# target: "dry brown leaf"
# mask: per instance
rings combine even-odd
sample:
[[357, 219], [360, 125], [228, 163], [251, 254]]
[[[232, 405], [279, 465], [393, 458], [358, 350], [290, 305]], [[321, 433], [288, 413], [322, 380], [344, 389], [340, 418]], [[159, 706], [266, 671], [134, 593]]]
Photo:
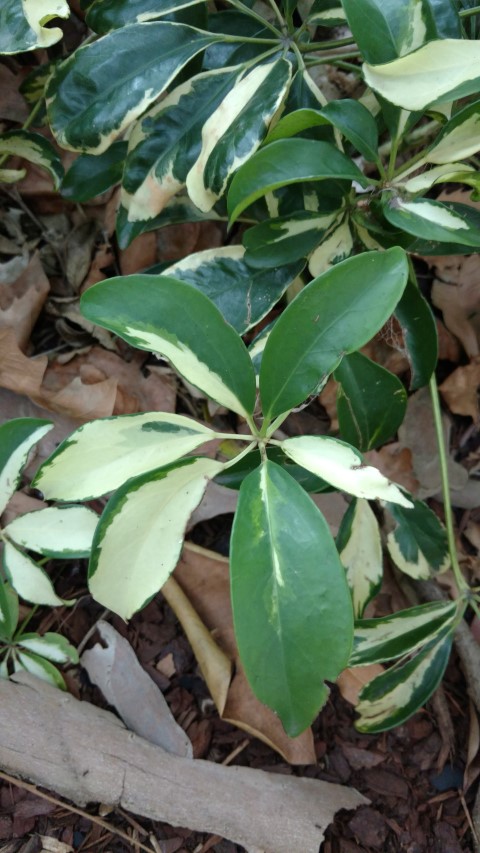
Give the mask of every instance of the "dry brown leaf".
[[469, 714], [470, 722], [468, 736], [467, 758], [464, 773], [464, 781], [463, 785], [464, 793], [466, 793], [470, 787], [476, 780], [480, 774], [480, 729], [477, 710], [471, 700], [469, 703]]
[[478, 393], [480, 384], [480, 358], [476, 358], [469, 365], [458, 367], [442, 384], [439, 388], [445, 401], [449, 408], [453, 413], [472, 417], [473, 421], [478, 424], [480, 414]]
[[32, 257], [27, 267], [13, 284], [0, 284], [0, 328], [10, 327], [14, 330], [19, 347], [24, 350], [29, 342], [31, 332], [36, 322], [50, 290], [49, 282], [44, 271], [37, 251]]
[[84, 382], [81, 376], [76, 376], [67, 384], [58, 390], [53, 390], [57, 384], [58, 374], [54, 375], [54, 368], [49, 368], [46, 373], [44, 383], [39, 393], [30, 395], [33, 401], [47, 409], [71, 417], [86, 420], [112, 416], [117, 394], [117, 381], [114, 377], [92, 382]]
[[336, 405], [338, 384], [331, 376], [322, 390], [318, 397], [319, 402], [324, 408], [330, 420], [330, 429], [335, 432], [339, 430], [339, 425]]
[[359, 694], [362, 688], [373, 679], [384, 672], [383, 666], [379, 664], [370, 664], [370, 665], [348, 668], [341, 673], [336, 683], [342, 696], [354, 706], [358, 704], [359, 698]]
[[182, 557], [175, 571], [175, 577], [190, 601], [193, 607], [220, 647], [235, 664], [235, 674], [231, 682], [222, 716], [226, 720], [259, 738], [282, 755], [290, 764], [308, 764], [316, 762], [312, 733], [309, 729], [296, 738], [291, 739], [286, 734], [277, 716], [253, 695], [242, 668], [235, 642], [231, 609], [228, 560], [215, 553], [186, 542]]
[[377, 450], [368, 451], [364, 455], [370, 464], [378, 468], [385, 477], [401, 485], [413, 494], [416, 494], [419, 484], [414, 474], [412, 464], [412, 452], [407, 447], [403, 447], [400, 442], [393, 442]]
[[147, 232], [134, 239], [128, 247], [120, 252], [120, 266], [122, 275], [127, 275], [136, 273], [155, 264], [157, 260], [157, 255], [156, 236], [154, 232]]
[[98, 230], [98, 224], [90, 219], [89, 219], [74, 227], [68, 235], [65, 246], [65, 270], [68, 281], [72, 286], [75, 293], [78, 293], [81, 285], [90, 269], [92, 261], [92, 254]]
[[0, 64], [0, 118], [5, 119], [23, 124], [28, 115], [29, 111], [25, 101], [23, 97], [18, 90], [21, 82], [21, 76], [14, 74], [6, 65]]
[[107, 622], [100, 620], [96, 626], [103, 642], [84, 652], [81, 658], [81, 663], [87, 671], [91, 681], [98, 686], [109, 704], [115, 708], [129, 729], [149, 741], [161, 747], [169, 753], [192, 759], [192, 746], [185, 732], [176, 722], [162, 693], [140, 664], [130, 644]]
[[48, 360], [46, 356], [41, 356], [35, 359], [26, 357], [18, 347], [15, 332], [10, 328], [0, 329], [0, 387], [8, 389], [18, 394], [25, 394], [29, 396], [38, 394], [45, 372]]
[[36, 511], [47, 507], [47, 504], [43, 501], [28, 495], [21, 491], [16, 491], [10, 500], [2, 516], [3, 524], [5, 526], [15, 519], [18, 516], [30, 512]]
[[460, 359], [461, 355], [460, 345], [457, 338], [450, 332], [439, 318], [436, 318], [437, 333], [438, 339], [438, 359], [450, 361], [457, 364]]
[[115, 263], [115, 260], [111, 244], [107, 243], [102, 243], [97, 249], [94, 255], [92, 263], [81, 289], [82, 293], [90, 287], [95, 284], [106, 279], [107, 275], [105, 271]]

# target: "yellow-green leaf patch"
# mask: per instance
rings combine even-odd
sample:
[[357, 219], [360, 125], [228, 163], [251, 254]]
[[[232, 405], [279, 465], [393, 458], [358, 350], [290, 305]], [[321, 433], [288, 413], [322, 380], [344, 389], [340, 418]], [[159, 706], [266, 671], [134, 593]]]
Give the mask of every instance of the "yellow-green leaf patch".
[[337, 539], [337, 547], [339, 551], [340, 559], [346, 570], [347, 580], [352, 596], [354, 615], [357, 619], [361, 617], [367, 604], [379, 591], [383, 575], [383, 559], [379, 527], [376, 518], [367, 501], [363, 499], [357, 499], [352, 501], [343, 519]]
[[49, 140], [37, 133], [24, 130], [16, 130], [0, 134], [0, 155], [4, 154], [18, 156], [46, 170], [53, 180], [54, 188], [58, 189], [62, 180], [64, 172], [61, 160], [59, 155]]
[[89, 570], [89, 586], [91, 594], [99, 602], [127, 620], [157, 593], [176, 566], [182, 547], [184, 533], [189, 517], [201, 500], [208, 482], [223, 468], [222, 463], [202, 457], [183, 460], [175, 465], [155, 471], [129, 481], [110, 500], [103, 513], [95, 536]]
[[63, 600], [57, 596], [50, 579], [44, 570], [39, 566], [28, 556], [10, 542], [4, 542], [3, 566], [8, 579], [21, 598], [33, 604], [53, 606], [59, 606], [70, 603]]
[[34, 445], [48, 432], [53, 428], [53, 424], [47, 421], [27, 418], [10, 420], [0, 427], [0, 516], [20, 483], [22, 471], [27, 462], [29, 454]]
[[86, 507], [78, 506], [66, 506], [64, 507], [49, 507], [17, 517], [4, 528], [4, 534], [15, 543], [20, 546], [49, 557], [69, 558], [89, 556], [94, 533], [98, 520], [97, 514]]
[[0, 54], [13, 54], [40, 48], [47, 48], [59, 41], [63, 36], [62, 30], [58, 27], [46, 27], [45, 25], [55, 18], [69, 18], [70, 10], [67, 0], [2, 0], [0, 11]]
[[412, 499], [414, 505], [410, 508], [387, 506], [395, 522], [395, 528], [388, 534], [387, 546], [392, 559], [401, 571], [416, 579], [427, 579], [434, 574], [441, 573], [449, 568], [450, 564], [447, 535], [446, 531], [435, 513], [422, 501]]

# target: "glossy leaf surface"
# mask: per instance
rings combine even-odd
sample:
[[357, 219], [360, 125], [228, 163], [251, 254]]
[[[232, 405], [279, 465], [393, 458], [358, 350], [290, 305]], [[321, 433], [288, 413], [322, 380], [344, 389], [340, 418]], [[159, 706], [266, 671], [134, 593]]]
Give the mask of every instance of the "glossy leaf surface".
[[356, 352], [344, 357], [335, 373], [335, 378], [339, 385], [337, 393], [337, 410], [339, 421], [341, 438], [365, 452], [380, 446], [393, 437], [405, 416], [407, 401], [407, 394], [401, 381], [390, 372], [360, 353]]
[[14, 131], [10, 131], [0, 134], [0, 155], [11, 155], [18, 156], [44, 169], [52, 179], [54, 188], [58, 189], [63, 177], [64, 171], [60, 157], [51, 142], [40, 134], [33, 132], [19, 129]]
[[238, 334], [225, 321], [221, 313], [211, 301], [198, 290], [190, 285], [173, 278], [140, 274], [128, 277], [112, 278], [89, 289], [83, 296], [81, 302], [82, 313], [91, 321], [116, 333], [133, 346], [160, 354], [169, 359], [179, 373], [208, 396], [236, 412], [251, 415], [255, 404], [256, 388], [253, 367], [247, 350]]
[[375, 516], [367, 501], [363, 499], [353, 499], [343, 519], [337, 538], [337, 545], [342, 563], [345, 567], [347, 580], [352, 596], [354, 615], [356, 619], [361, 618], [366, 605], [379, 591], [383, 575], [383, 558], [379, 527]]
[[401, 296], [407, 281], [408, 269], [405, 255], [401, 249], [395, 248], [382, 253], [374, 252], [362, 254], [340, 263], [305, 287], [277, 320], [265, 347], [260, 374], [260, 389], [265, 417], [271, 419], [296, 406], [319, 388], [331, 372], [337, 368], [343, 356], [363, 346], [381, 327], [391, 314]]
[[47, 48], [59, 41], [64, 34], [59, 27], [50, 27], [44, 26], [51, 20], [58, 17], [69, 18], [70, 10], [66, 0], [2, 0], [0, 11], [0, 54], [13, 54], [33, 50], [37, 48]]
[[244, 480], [240, 490], [239, 502], [234, 522], [231, 547], [231, 584], [235, 631], [241, 659], [251, 686], [258, 698], [277, 712], [289, 736], [296, 736], [309, 725], [329, 695], [323, 679], [334, 681], [345, 665], [350, 653], [352, 633], [352, 609], [344, 572], [326, 521], [302, 488], [275, 463], [266, 462]]
[[411, 509], [394, 506], [387, 506], [396, 523], [394, 530], [388, 534], [387, 546], [392, 559], [403, 572], [416, 579], [428, 579], [434, 573], [440, 573], [446, 570], [450, 564], [446, 531], [436, 515], [423, 501], [415, 500]]
[[49, 507], [17, 517], [4, 528], [4, 533], [18, 545], [46, 556], [61, 558], [88, 557], [90, 553], [93, 537], [98, 520], [98, 515], [87, 507], [76, 506], [66, 507]]
[[[126, 26], [80, 48], [58, 67], [47, 88], [47, 106], [50, 125], [59, 143], [65, 148], [99, 154], [106, 150], [131, 122], [142, 114], [165, 89], [188, 61], [218, 38], [186, 25], [161, 22], [151, 22]], [[131, 85], [132, 74], [136, 85]]]
[[411, 376], [410, 389], [415, 390], [427, 384], [436, 366], [438, 350], [437, 331], [435, 319], [429, 305], [414, 282], [410, 280], [395, 310], [395, 317], [400, 325], [403, 338], [402, 347], [409, 361], [411, 370]]
[[127, 142], [121, 141], [112, 144], [102, 155], [80, 155], [74, 162], [66, 174], [61, 185], [61, 193], [64, 198], [81, 203], [87, 201], [104, 192], [121, 181], [125, 157], [127, 152]]

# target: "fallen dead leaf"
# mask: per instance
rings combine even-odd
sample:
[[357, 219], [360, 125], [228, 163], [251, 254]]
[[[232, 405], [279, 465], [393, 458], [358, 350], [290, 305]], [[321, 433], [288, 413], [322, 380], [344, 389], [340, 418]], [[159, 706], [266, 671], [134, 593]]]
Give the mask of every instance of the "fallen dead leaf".
[[6, 65], [2, 64], [0, 67], [0, 118], [5, 119], [23, 124], [28, 115], [29, 111], [25, 101], [19, 90], [22, 78], [11, 71]]
[[36, 511], [47, 507], [47, 504], [43, 501], [28, 495], [21, 491], [16, 491], [10, 500], [2, 516], [4, 527], [18, 516], [30, 512]]
[[36, 251], [26, 268], [12, 284], [0, 284], [0, 328], [9, 327], [13, 329], [20, 349], [25, 350], [30, 338], [31, 332], [37, 320], [50, 290], [50, 285], [41, 264], [39, 255]]
[[48, 359], [45, 355], [35, 358], [27, 358], [21, 351], [18, 346], [15, 333], [11, 327], [0, 329], [0, 387], [5, 388], [20, 394], [33, 395], [38, 394], [47, 366]]
[[[235, 664], [235, 674], [230, 684], [221, 717], [262, 740], [278, 752], [291, 764], [308, 764], [316, 762], [312, 733], [310, 729], [293, 739], [287, 736], [277, 716], [254, 696], [248, 684], [239, 659], [235, 643], [230, 601], [230, 591], [228, 571], [228, 560], [215, 553], [196, 546], [187, 542], [174, 575], [200, 619], [211, 633], [218, 645]], [[177, 612], [177, 616], [183, 625], [182, 614]], [[184, 619], [188, 626], [188, 616]]]
[[402, 446], [401, 442], [393, 442], [377, 450], [368, 451], [364, 455], [367, 461], [372, 465], [378, 468], [386, 478], [401, 485], [411, 493], [416, 494], [419, 486], [419, 482], [414, 475], [412, 463], [412, 453], [410, 449]]
[[476, 357], [469, 365], [458, 367], [442, 384], [439, 388], [446, 403], [451, 411], [456, 414], [472, 417], [474, 422], [477, 424], [480, 416], [478, 392], [480, 384], [480, 357]]
[[334, 432], [339, 431], [339, 424], [336, 405], [338, 384], [331, 376], [327, 382], [318, 397], [319, 402], [324, 408], [330, 420], [330, 429]]
[[78, 293], [81, 285], [88, 273], [91, 266], [93, 249], [98, 231], [98, 227], [97, 223], [89, 219], [81, 223], [72, 229], [67, 238], [65, 246], [65, 270], [67, 278], [75, 293]]
[[115, 708], [129, 729], [149, 741], [160, 746], [169, 753], [188, 758], [192, 758], [192, 746], [185, 732], [176, 722], [162, 693], [140, 664], [130, 644], [108, 623], [102, 620], [97, 623], [97, 629], [103, 642], [84, 652], [81, 658], [81, 663], [87, 671], [91, 681], [98, 686], [109, 704]]
[[383, 673], [384, 669], [380, 664], [372, 664], [364, 666], [348, 668], [341, 673], [336, 683], [343, 697], [354, 706], [358, 704], [360, 691], [364, 686], [374, 678]]
[[120, 252], [120, 268], [123, 275], [129, 275], [138, 272], [155, 264], [157, 260], [157, 253], [156, 236], [154, 232], [146, 232], [133, 240], [131, 244], [125, 249]]
[[90, 268], [81, 288], [82, 293], [90, 287], [95, 284], [106, 279], [107, 275], [106, 270], [115, 264], [115, 260], [111, 244], [107, 243], [103, 243], [95, 251]]
[[477, 710], [470, 699], [469, 706], [469, 718], [470, 722], [468, 736], [467, 758], [465, 766], [463, 788], [465, 793], [480, 775], [480, 728]]

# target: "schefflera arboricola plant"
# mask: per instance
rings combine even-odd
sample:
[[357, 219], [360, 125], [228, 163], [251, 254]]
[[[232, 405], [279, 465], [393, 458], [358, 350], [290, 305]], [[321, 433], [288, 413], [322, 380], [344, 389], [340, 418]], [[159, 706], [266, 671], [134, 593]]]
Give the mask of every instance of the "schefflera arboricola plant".
[[78, 663], [78, 654], [63, 636], [52, 631], [42, 635], [25, 629], [35, 609], [19, 625], [19, 597], [36, 606], [58, 606], [74, 604], [59, 597], [43, 565], [53, 559], [70, 560], [89, 556], [98, 516], [86, 506], [76, 505], [49, 506], [17, 516], [4, 522], [5, 512], [11, 499], [21, 483], [23, 473], [31, 451], [37, 442], [53, 428], [53, 424], [47, 421], [31, 418], [18, 418], [0, 425], [0, 537], [3, 575], [0, 579], [0, 677], [7, 677], [13, 672], [25, 670], [65, 690], [65, 684], [54, 664]]
[[[276, 430], [292, 409], [316, 393], [345, 357], [366, 343], [388, 319], [402, 295], [408, 279], [408, 265], [404, 250], [395, 247], [383, 253], [371, 252], [346, 260], [306, 286], [288, 306], [265, 341], [257, 382], [252, 358], [241, 338], [206, 296], [189, 284], [170, 277], [137, 275], [112, 279], [90, 288], [82, 298], [82, 312], [88, 319], [116, 333], [132, 345], [166, 357], [178, 372], [201, 391], [248, 422], [249, 435], [221, 434], [185, 416], [155, 412], [101, 419], [80, 427], [41, 467], [33, 483], [47, 498], [61, 501], [86, 500], [112, 492], [94, 536], [88, 582], [94, 598], [127, 620], [155, 595], [177, 565], [188, 517], [201, 500], [208, 482], [241, 462], [248, 473], [241, 484], [231, 539], [231, 590], [236, 638], [243, 664], [254, 693], [278, 713], [287, 732], [294, 737], [310, 724], [329, 693], [324, 681], [334, 681], [350, 659], [353, 637], [353, 607], [345, 572], [325, 517], [287, 467], [313, 474], [318, 483], [348, 492], [362, 500], [379, 499], [406, 510], [412, 506], [409, 496], [363, 460], [360, 451], [345, 442], [324, 435], [274, 439]], [[207, 441], [225, 438], [244, 441], [247, 447], [229, 463], [190, 454]]]

